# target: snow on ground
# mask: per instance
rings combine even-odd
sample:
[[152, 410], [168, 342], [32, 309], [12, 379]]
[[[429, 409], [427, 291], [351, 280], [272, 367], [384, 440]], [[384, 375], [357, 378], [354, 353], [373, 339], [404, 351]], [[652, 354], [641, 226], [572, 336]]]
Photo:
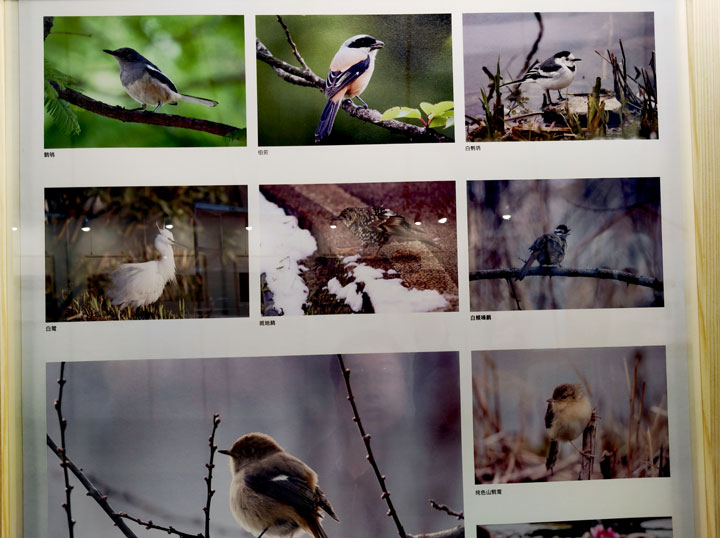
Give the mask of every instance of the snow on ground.
[[299, 273], [307, 268], [297, 263], [310, 255], [317, 249], [317, 244], [313, 236], [306, 230], [299, 228], [296, 217], [286, 215], [283, 209], [270, 202], [261, 194], [260, 199], [259, 253], [260, 271], [265, 273], [268, 287], [272, 293], [275, 307], [286, 315], [305, 315], [302, 307], [307, 300], [308, 289]]
[[[355, 312], [359, 311], [362, 306], [362, 294], [357, 291], [356, 282], [361, 282], [365, 284], [364, 290], [371, 300], [375, 312], [380, 313], [413, 312], [426, 312], [446, 307], [448, 303], [440, 293], [434, 290], [409, 289], [403, 286], [401, 278], [384, 279], [385, 270], [371, 267], [365, 264], [357, 263], [358, 255], [342, 259], [343, 263], [348, 269], [348, 276], [353, 277], [353, 281], [343, 287], [335, 277], [328, 282], [328, 291], [340, 298]], [[386, 274], [397, 274], [391, 268]]]

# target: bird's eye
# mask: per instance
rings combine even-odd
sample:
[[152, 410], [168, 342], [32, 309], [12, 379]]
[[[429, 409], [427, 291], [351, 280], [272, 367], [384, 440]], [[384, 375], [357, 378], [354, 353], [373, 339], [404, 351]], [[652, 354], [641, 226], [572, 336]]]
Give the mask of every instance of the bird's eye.
[[248, 457], [253, 455], [255, 451], [254, 447], [248, 446], [249, 447], [244, 447], [242, 451], [244, 456]]

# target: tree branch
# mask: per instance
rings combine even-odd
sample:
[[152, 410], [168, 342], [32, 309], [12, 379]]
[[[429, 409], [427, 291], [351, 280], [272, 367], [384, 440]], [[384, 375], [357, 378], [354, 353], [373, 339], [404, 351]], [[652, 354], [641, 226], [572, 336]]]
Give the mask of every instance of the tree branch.
[[67, 459], [48, 434], [47, 437], [47, 445], [64, 463], [88, 491], [88, 495], [92, 497], [113, 521], [122, 533], [128, 538], [138, 538], [127, 526], [120, 516], [110, 505], [107, 500], [107, 496], [105, 496], [98, 490], [94, 486], [82, 471], [73, 464], [71, 460]]
[[386, 476], [381, 473], [374, 457], [372, 449], [370, 445], [371, 435], [367, 434], [363, 426], [355, 400], [350, 381], [350, 377], [351, 371], [345, 367], [343, 358], [341, 354], [337, 354], [337, 358], [343, 375], [348, 395], [346, 399], [350, 402], [353, 412], [353, 420], [356, 424], [361, 435], [366, 448], [367, 454], [366, 458], [371, 465], [381, 488], [382, 493], [381, 498], [385, 500], [388, 506], [388, 510], [387, 515], [392, 517], [401, 538], [408, 538], [396, 512], [385, 483]]
[[67, 420], [63, 417], [62, 412], [63, 389], [67, 381], [64, 377], [64, 371], [66, 363], [63, 360], [60, 367], [60, 375], [57, 382], [59, 386], [58, 398], [55, 400], [54, 405], [58, 418], [60, 430], [61, 445], [58, 451], [61, 461], [61, 466], [63, 470], [66, 500], [62, 506], [66, 513], [69, 537], [73, 538], [75, 521], [72, 519], [71, 500], [71, 494], [73, 487], [69, 481], [68, 464], [65, 433], [67, 426]]
[[597, 414], [595, 409], [593, 409], [591, 420], [583, 431], [581, 462], [581, 468], [578, 479], [581, 480], [591, 480], [593, 467], [595, 458], [594, 453], [594, 445], [596, 428], [595, 424], [597, 419]]
[[209, 528], [210, 522], [210, 508], [211, 500], [215, 493], [215, 491], [212, 487], [212, 472], [215, 466], [213, 462], [215, 453], [217, 449], [217, 445], [215, 445], [214, 440], [215, 434], [218, 426], [221, 421], [219, 416], [216, 412], [213, 417], [213, 427], [211, 435], [208, 439], [208, 443], [210, 448], [210, 454], [209, 463], [205, 465], [208, 470], [208, 474], [205, 479], [207, 487], [207, 494], [206, 505], [203, 509], [205, 513], [205, 533], [204, 538], [210, 538], [210, 532]]
[[464, 538], [465, 535], [464, 530], [464, 526], [461, 525], [454, 528], [444, 530], [432, 533], [424, 533], [413, 535], [408, 535], [408, 538]]
[[[656, 278], [645, 276], [623, 271], [597, 268], [575, 268], [553, 267], [535, 266], [530, 269], [526, 275], [531, 276], [572, 277], [581, 277], [614, 280], [651, 288], [657, 291], [663, 292], [663, 282]], [[476, 271], [470, 273], [470, 281], [493, 279], [503, 279], [516, 278], [520, 270], [515, 268], [508, 269], [497, 269]]]
[[204, 536], [200, 533], [196, 534], [189, 534], [178, 530], [172, 527], [173, 526], [167, 527], [155, 524], [152, 520], [144, 521], [139, 518], [131, 516], [126, 513], [118, 513], [117, 515], [122, 518], [127, 519], [145, 527], [148, 530], [160, 530], [165, 532], [168, 534], [174, 534], [182, 538], [201, 538]]
[[236, 127], [207, 120], [176, 115], [152, 112], [145, 110], [129, 110], [119, 106], [112, 106], [91, 98], [75, 90], [64, 88], [54, 81], [48, 81], [58, 93], [59, 97], [69, 103], [81, 108], [105, 117], [131, 123], [137, 123], [182, 128], [221, 136], [225, 136], [246, 131]]
[[[453, 142], [452, 139], [431, 129], [393, 120], [380, 121], [382, 115], [378, 110], [361, 107], [356, 105], [349, 99], [345, 99], [341, 104], [341, 108], [349, 115], [367, 123], [372, 123], [394, 133], [403, 135], [413, 139], [432, 142]], [[256, 38], [256, 53], [257, 59], [271, 66], [279, 77], [289, 83], [301, 86], [312, 87], [324, 93], [325, 85], [325, 80], [316, 75], [310, 68], [302, 69], [276, 58], [260, 40]], [[281, 19], [280, 22], [286, 30], [289, 42], [294, 43]], [[296, 56], [302, 58], [297, 51]], [[298, 50], [295, 46], [294, 52]]]
[[446, 505], [438, 503], [432, 499], [429, 500], [431, 506], [435, 509], [447, 513], [447, 514], [455, 517], [459, 520], [464, 519], [464, 512], [457, 512], [453, 510]]

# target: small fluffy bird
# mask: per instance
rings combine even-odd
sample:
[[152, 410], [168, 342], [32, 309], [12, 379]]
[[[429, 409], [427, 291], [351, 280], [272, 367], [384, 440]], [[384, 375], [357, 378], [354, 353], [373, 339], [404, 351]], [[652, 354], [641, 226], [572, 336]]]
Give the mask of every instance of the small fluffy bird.
[[526, 82], [534, 82], [544, 89], [547, 97], [548, 103], [552, 105], [552, 102], [549, 90], [557, 90], [559, 98], [562, 98], [559, 90], [566, 88], [573, 82], [576, 75], [576, 69], [575, 62], [582, 60], [575, 57], [570, 51], [562, 51], [555, 54], [541, 63], [536, 64], [527, 71], [520, 79], [501, 84], [501, 86]]
[[172, 245], [175, 244], [173, 234], [168, 230], [164, 228], [158, 230], [154, 245], [161, 255], [161, 259], [139, 263], [127, 263], [120, 266], [110, 274], [112, 284], [107, 293], [113, 305], [118, 305], [122, 308], [129, 307], [141, 307], [154, 303], [160, 298], [167, 283], [175, 280], [175, 263]]
[[564, 258], [567, 245], [567, 237], [570, 233], [570, 229], [564, 224], [558, 225], [553, 234], [544, 234], [538, 237], [529, 248], [531, 254], [520, 270], [516, 278], [519, 281], [525, 277], [536, 259], [541, 266], [550, 267], [558, 267]]
[[275, 440], [263, 433], [249, 433], [237, 439], [230, 450], [218, 450], [229, 457], [232, 479], [230, 490], [230, 508], [237, 522], [248, 532], [259, 538], [290, 538], [303, 531], [314, 538], [328, 538], [320, 522], [323, 510], [334, 519], [339, 520], [328, 500], [318, 486], [318, 475], [307, 465], [281, 448]]
[[112, 55], [117, 61], [120, 67], [120, 74], [121, 84], [130, 97], [141, 104], [141, 109], [145, 109], [147, 105], [154, 106], [153, 112], [157, 111], [159, 107], [165, 104], [176, 105], [181, 101], [209, 107], [217, 106], [218, 102], [212, 100], [180, 94], [171, 80], [155, 65], [132, 48], [125, 47], [114, 50], [102, 49], [106, 53]]
[[328, 101], [322, 113], [320, 121], [315, 133], [315, 142], [318, 142], [330, 134], [339, 108], [343, 100], [357, 97], [365, 109], [368, 105], [359, 97], [368, 85], [374, 70], [375, 60], [378, 50], [384, 47], [384, 43], [369, 35], [357, 35], [348, 39], [343, 43], [331, 62], [325, 85], [325, 95]]
[[376, 246], [377, 250], [372, 257], [377, 256], [381, 248], [390, 241], [419, 241], [434, 248], [439, 248], [436, 244], [419, 236], [425, 232], [414, 228], [404, 217], [386, 208], [377, 207], [347, 207], [332, 221], [342, 221], [356, 237], [362, 241], [363, 247]]
[[550, 442], [546, 462], [546, 469], [551, 470], [556, 463], [559, 450], [558, 441], [568, 441], [579, 453], [584, 454], [574, 445], [573, 440], [581, 435], [591, 420], [593, 412], [591, 404], [584, 392], [582, 385], [578, 384], [561, 384], [554, 389], [552, 398], [547, 400], [548, 404], [545, 416], [545, 424]]

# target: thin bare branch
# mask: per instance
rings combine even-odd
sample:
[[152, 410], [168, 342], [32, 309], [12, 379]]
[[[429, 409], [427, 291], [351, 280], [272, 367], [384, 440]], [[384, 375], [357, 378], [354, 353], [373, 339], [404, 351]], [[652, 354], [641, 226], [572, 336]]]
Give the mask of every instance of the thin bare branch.
[[[614, 280], [646, 287], [662, 292], [664, 287], [662, 281], [655, 278], [617, 270], [594, 268], [579, 268], [549, 267], [535, 266], [530, 269], [526, 275], [531, 276], [572, 277], [581, 277]], [[520, 270], [515, 268], [503, 269], [481, 270], [470, 273], [470, 281], [494, 279], [501, 279], [516, 278]]]
[[388, 506], [388, 510], [387, 515], [392, 517], [398, 531], [400, 538], [407, 538], [407, 535], [394, 507], [388, 490], [386, 484], [386, 476], [381, 473], [371, 447], [370, 441], [372, 436], [366, 432], [362, 423], [355, 400], [350, 381], [351, 370], [346, 368], [341, 354], [337, 354], [337, 359], [343, 375], [348, 395], [347, 398], [351, 405], [353, 413], [353, 420], [356, 424], [358, 428], [366, 448], [367, 454], [366, 458], [371, 465], [381, 488], [382, 493], [381, 498], [385, 500]]
[[437, 510], [442, 511], [450, 515], [455, 517], [460, 520], [464, 519], [464, 512], [457, 512], [451, 509], [446, 505], [438, 503], [431, 498], [429, 501], [432, 507]]
[[279, 23], [282, 27], [285, 32], [288, 42], [290, 45], [295, 56], [306, 71], [311, 71], [303, 58], [299, 52], [298, 49], [291, 36], [288, 28], [282, 20], [281, 16], [277, 15], [277, 19]]
[[88, 493], [100, 506], [111, 519], [121, 532], [128, 538], [137, 538], [137, 536], [130, 530], [117, 512], [109, 504], [106, 496], [104, 495], [94, 486], [83, 472], [61, 453], [61, 450], [51, 438], [47, 434], [47, 446], [56, 454], [58, 458], [65, 462], [67, 467], [76, 477], [86, 489]]
[[408, 535], [408, 538], [464, 538], [465, 534], [463, 525], [452, 528], [432, 533], [424, 533], [413, 535]]
[[139, 518], [131, 516], [126, 513], [118, 513], [117, 515], [122, 518], [132, 521], [140, 525], [144, 526], [146, 530], [159, 530], [167, 533], [176, 535], [182, 538], [201, 538], [204, 536], [200, 533], [196, 534], [191, 534], [180, 531], [171, 526], [167, 527], [155, 524], [152, 520], [144, 521]]
[[65, 434], [67, 426], [67, 420], [63, 417], [62, 412], [63, 389], [67, 381], [64, 376], [66, 362], [61, 362], [60, 369], [60, 375], [57, 382], [59, 386], [58, 397], [53, 404], [56, 411], [59, 423], [61, 443], [59, 450], [64, 479], [66, 500], [62, 506], [66, 514], [68, 529], [69, 538], [74, 538], [74, 527], [76, 522], [72, 519], [71, 500], [71, 494], [73, 487], [69, 481], [67, 451]]
[[215, 433], [221, 421], [219, 414], [215, 413], [213, 416], [213, 427], [211, 435], [208, 439], [208, 443], [210, 448], [210, 454], [209, 463], [205, 465], [209, 473], [205, 479], [207, 490], [206, 506], [203, 509], [205, 516], [205, 533], [204, 538], [210, 538], [210, 504], [215, 491], [212, 487], [212, 473], [215, 466], [214, 461], [214, 457], [217, 447], [214, 442]]

